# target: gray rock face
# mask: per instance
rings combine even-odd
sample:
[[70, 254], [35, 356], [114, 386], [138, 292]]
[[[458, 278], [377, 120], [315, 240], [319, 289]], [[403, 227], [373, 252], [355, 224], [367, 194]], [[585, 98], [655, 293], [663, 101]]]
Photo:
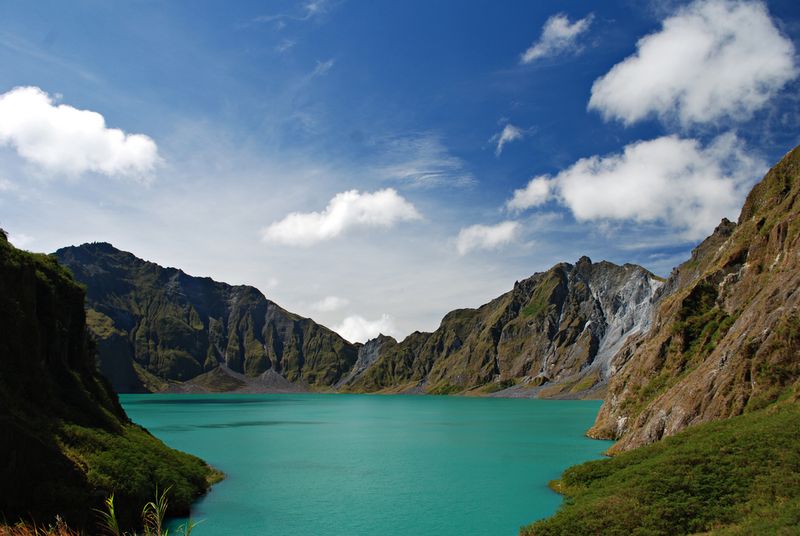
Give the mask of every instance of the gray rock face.
[[338, 382], [335, 387], [339, 388], [352, 383], [372, 365], [379, 358], [381, 350], [384, 345], [392, 345], [397, 344], [396, 339], [381, 334], [377, 337], [368, 341], [359, 347], [357, 359], [349, 373]]
[[478, 309], [460, 309], [447, 314], [434, 333], [414, 333], [400, 343], [382, 346], [377, 359], [343, 383], [357, 389], [376, 390], [399, 386], [422, 388], [431, 392], [451, 392], [481, 387], [521, 385], [537, 389], [528, 393], [555, 397], [573, 389], [586, 390], [606, 380], [610, 374], [612, 357], [630, 336], [646, 331], [650, 325], [656, 293], [663, 283], [660, 279], [639, 266], [631, 265], [618, 266], [608, 262], [593, 263], [585, 256], [574, 265], [563, 263], [516, 284], [512, 290]]

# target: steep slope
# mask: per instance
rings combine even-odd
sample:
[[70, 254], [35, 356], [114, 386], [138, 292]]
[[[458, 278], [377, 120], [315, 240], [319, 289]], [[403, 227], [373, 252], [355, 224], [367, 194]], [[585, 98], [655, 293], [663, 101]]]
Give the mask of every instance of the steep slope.
[[434, 333], [415, 332], [400, 343], [393, 340], [383, 340], [378, 356], [370, 366], [345, 383], [346, 388], [371, 391], [386, 389], [419, 389], [433, 393], [452, 393], [483, 386], [483, 392], [503, 390], [505, 394], [514, 394], [541, 386], [536, 392], [543, 396], [562, 396], [566, 393], [583, 391], [605, 380], [608, 375], [610, 359], [629, 336], [647, 329], [652, 314], [652, 299], [662, 281], [639, 266], [630, 265], [618, 266], [607, 262], [593, 263], [585, 256], [574, 265], [563, 263], [515, 284], [513, 290], [477, 309], [460, 309], [448, 313]]
[[569, 535], [588, 534], [621, 535], [640, 534], [669, 536], [687, 534], [740, 535], [797, 534], [800, 521], [800, 403], [795, 392], [785, 401], [745, 415], [692, 427], [662, 441], [607, 459], [590, 462], [570, 468], [551, 486], [568, 497], [556, 515], [523, 528], [520, 532], [523, 536]]
[[[350, 370], [357, 357], [358, 347], [309, 319], [289, 313], [264, 297], [257, 289], [247, 286], [232, 286], [206, 278], [192, 277], [179, 270], [147, 262], [104, 242], [59, 249], [54, 255], [86, 286], [89, 325], [97, 339], [100, 368], [120, 393], [164, 389], [166, 385], [163, 380], [186, 381], [224, 365], [226, 369], [255, 379], [270, 370], [295, 383], [317, 387], [331, 386]], [[236, 385], [229, 375], [204, 376], [206, 381], [218, 378], [224, 385]]]
[[9, 244], [4, 232], [0, 231], [0, 323], [4, 327], [0, 341], [0, 421], [4, 430], [0, 437], [0, 519], [10, 522], [20, 519], [51, 523], [58, 514], [75, 527], [88, 527], [96, 520], [91, 508], [99, 507], [106, 496], [114, 492], [122, 522], [130, 523], [143, 504], [152, 498], [156, 484], [162, 489], [172, 486], [170, 499], [173, 513], [186, 513], [192, 501], [206, 490], [213, 472], [202, 460], [168, 448], [145, 430], [129, 422], [109, 384], [96, 370], [93, 345], [86, 331], [83, 290], [54, 258], [20, 251]]
[[746, 413], [773, 404], [800, 375], [800, 228], [800, 147], [785, 156], [749, 194], [736, 226], [725, 220], [710, 238], [696, 249], [691, 259], [675, 270], [665, 286], [665, 295], [660, 301], [652, 330], [646, 335], [630, 339], [614, 360], [614, 366], [620, 370], [611, 380], [606, 401], [590, 434], [596, 437], [619, 439], [611, 451], [627, 450], [674, 434], [690, 425]]

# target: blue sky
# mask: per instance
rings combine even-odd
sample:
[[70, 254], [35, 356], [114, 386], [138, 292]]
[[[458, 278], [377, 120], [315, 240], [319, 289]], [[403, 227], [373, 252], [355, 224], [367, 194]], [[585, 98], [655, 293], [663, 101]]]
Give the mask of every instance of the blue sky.
[[401, 337], [415, 329], [431, 330], [449, 309], [481, 305], [533, 273], [586, 254], [594, 260], [638, 263], [664, 276], [725, 216], [735, 218], [746, 192], [780, 156], [800, 142], [800, 102], [796, 48], [800, 38], [800, 8], [795, 1], [749, 2], [706, 0], [691, 2], [383, 2], [318, 0], [313, 2], [4, 2], [0, 8], [0, 222], [19, 246], [40, 252], [100, 239], [156, 262], [231, 283], [253, 284], [286, 308], [314, 318], [358, 341], [382, 331]]

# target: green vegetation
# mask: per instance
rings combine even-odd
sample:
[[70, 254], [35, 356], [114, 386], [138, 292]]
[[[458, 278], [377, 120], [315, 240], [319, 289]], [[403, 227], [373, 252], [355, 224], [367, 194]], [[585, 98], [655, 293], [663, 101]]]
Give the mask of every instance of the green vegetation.
[[440, 383], [431, 388], [427, 390], [427, 393], [433, 395], [448, 395], [458, 393], [464, 391], [466, 387], [444, 383]]
[[317, 388], [328, 388], [350, 370], [357, 357], [358, 348], [335, 333], [309, 320], [287, 312], [268, 300], [256, 288], [219, 283], [207, 278], [192, 277], [175, 268], [165, 268], [145, 261], [105, 243], [93, 243], [61, 249], [54, 254], [87, 289], [88, 324], [97, 342], [100, 367], [117, 392], [139, 392], [157, 390], [175, 382], [192, 380], [224, 363], [234, 371], [254, 377], [270, 369], [275, 370], [291, 381], [300, 381]]
[[513, 387], [516, 383], [516, 379], [507, 379], [491, 383], [486, 385], [481, 388], [481, 392], [488, 394], [497, 392]]
[[[169, 536], [169, 530], [164, 528], [169, 506], [168, 494], [172, 490], [168, 488], [160, 493], [156, 487], [155, 499], [146, 503], [142, 508], [140, 518], [143, 529], [141, 536]], [[72, 529], [58, 516], [55, 523], [46, 526], [34, 524], [18, 523], [13, 526], [6, 526], [0, 525], [0, 536], [82, 536], [83, 533]], [[100, 533], [109, 536], [137, 536], [141, 533], [124, 531], [119, 521], [115, 503], [115, 498], [112, 494], [104, 502], [104, 508], [96, 510], [98, 521], [96, 525]], [[189, 536], [194, 528], [198, 523], [189, 520], [186, 524], [179, 526], [175, 536]]]
[[51, 522], [58, 514], [72, 527], [83, 529], [93, 524], [92, 508], [99, 507], [103, 497], [116, 493], [119, 503], [118, 517], [124, 528], [138, 524], [137, 513], [152, 495], [153, 486], [175, 489], [169, 514], [186, 514], [193, 500], [206, 491], [211, 481], [220, 476], [198, 458], [168, 448], [160, 441], [129, 421], [110, 386], [97, 370], [93, 343], [87, 332], [84, 308], [84, 290], [54, 258], [20, 251], [10, 245], [0, 231], [0, 323], [4, 328], [0, 343], [0, 421], [4, 424], [0, 438], [0, 518], [10, 522]]
[[566, 496], [565, 502], [555, 516], [521, 529], [521, 535], [669, 535], [708, 532], [712, 534], [794, 534], [800, 523], [800, 405], [795, 394], [786, 394], [789, 400], [750, 414], [697, 426], [654, 444], [620, 454], [611, 459], [590, 462], [570, 468], [551, 486]]
[[550, 310], [552, 296], [555, 290], [561, 282], [558, 276], [552, 272], [547, 274], [547, 278], [542, 281], [535, 289], [528, 303], [520, 311], [522, 317], [534, 317], [541, 316]]

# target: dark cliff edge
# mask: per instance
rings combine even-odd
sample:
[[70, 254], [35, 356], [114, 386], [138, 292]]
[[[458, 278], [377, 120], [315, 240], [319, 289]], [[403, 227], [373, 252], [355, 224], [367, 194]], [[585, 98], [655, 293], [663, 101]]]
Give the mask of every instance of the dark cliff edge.
[[8, 243], [5, 233], [0, 230], [0, 322], [4, 326], [0, 344], [0, 422], [4, 431], [0, 436], [0, 519], [12, 523], [18, 520], [50, 524], [58, 514], [73, 527], [94, 528], [96, 519], [93, 509], [100, 507], [107, 496], [114, 493], [120, 520], [126, 526], [135, 526], [141, 506], [153, 498], [156, 484], [161, 490], [171, 485], [170, 514], [187, 513], [191, 502], [207, 490], [216, 473], [200, 459], [169, 448], [142, 428], [129, 421], [109, 383], [97, 372], [93, 343], [86, 330], [83, 289], [53, 257], [18, 250]]

